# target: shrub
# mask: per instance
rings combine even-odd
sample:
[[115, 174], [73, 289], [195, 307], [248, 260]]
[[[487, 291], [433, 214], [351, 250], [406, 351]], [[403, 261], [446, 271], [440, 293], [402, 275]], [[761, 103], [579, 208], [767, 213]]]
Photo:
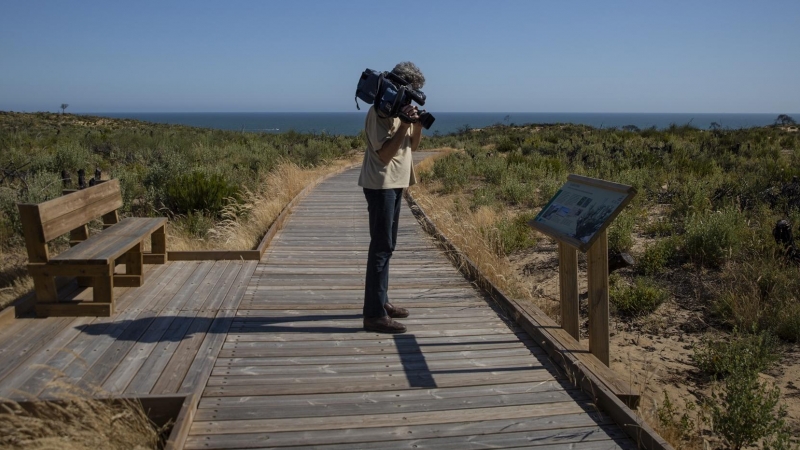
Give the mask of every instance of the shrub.
[[662, 272], [671, 259], [676, 255], [676, 246], [675, 239], [671, 238], [665, 238], [657, 241], [646, 246], [643, 254], [639, 257], [635, 267], [637, 272], [647, 276], [652, 276], [657, 275]]
[[733, 335], [729, 338], [714, 340], [706, 338], [701, 339], [700, 344], [694, 348], [691, 358], [701, 371], [716, 378], [723, 378], [744, 372], [758, 372], [766, 370], [779, 359], [778, 350], [778, 343], [774, 335], [764, 332], [756, 334], [743, 334], [734, 330]]
[[224, 207], [231, 201], [239, 201], [240, 191], [238, 186], [231, 184], [222, 176], [214, 174], [209, 176], [201, 172], [194, 172], [190, 174], [179, 176], [170, 181], [166, 190], [167, 205], [172, 212], [179, 214], [185, 214], [197, 212], [204, 212], [215, 217], [219, 217]]
[[719, 267], [728, 259], [737, 254], [744, 240], [747, 230], [747, 226], [744, 218], [740, 211], [732, 207], [716, 212], [709, 211], [693, 214], [686, 220], [685, 231], [685, 250], [688, 256], [694, 261], [711, 266]]
[[478, 188], [474, 191], [473, 196], [471, 202], [471, 209], [475, 210], [483, 206], [491, 206], [497, 204], [497, 198], [496, 189], [491, 187], [483, 186]]
[[500, 190], [502, 198], [512, 205], [519, 205], [530, 201], [534, 195], [533, 187], [529, 184], [521, 182], [517, 177], [509, 174], [509, 175], [503, 177], [503, 180], [500, 186]]
[[496, 149], [498, 152], [503, 153], [513, 152], [518, 146], [514, 142], [509, 139], [504, 139], [497, 144]]
[[635, 212], [630, 208], [624, 211], [618, 216], [615, 219], [609, 227], [608, 232], [608, 247], [610, 251], [623, 252], [628, 251], [633, 244], [633, 239], [632, 234], [635, 221]]
[[771, 387], [765, 382], [759, 381], [757, 372], [742, 371], [734, 374], [727, 379], [721, 391], [715, 390], [712, 394], [712, 414], [715, 431], [721, 434], [733, 449], [739, 450], [766, 438], [767, 448], [790, 448], [795, 447], [790, 442], [790, 430], [784, 420], [787, 414], [785, 405], [780, 404], [780, 389], [776, 386]]
[[497, 255], [506, 256], [517, 251], [533, 246], [536, 242], [532, 229], [526, 223], [534, 217], [532, 214], [521, 214], [513, 219], [505, 218], [500, 219], [495, 225], [496, 234], [488, 239]]
[[800, 302], [795, 301], [777, 308], [774, 314], [771, 315], [771, 327], [777, 335], [779, 337], [785, 340], [793, 342], [800, 342]]
[[633, 285], [625, 284], [617, 275], [610, 278], [611, 283], [610, 290], [610, 300], [617, 313], [624, 316], [640, 316], [648, 314], [654, 311], [662, 303], [668, 298], [668, 292], [656, 284], [652, 279], [644, 277], [637, 277]]

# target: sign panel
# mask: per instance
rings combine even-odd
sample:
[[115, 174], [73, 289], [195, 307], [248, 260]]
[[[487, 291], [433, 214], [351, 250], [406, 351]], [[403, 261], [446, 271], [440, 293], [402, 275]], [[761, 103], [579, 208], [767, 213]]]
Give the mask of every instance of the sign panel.
[[567, 181], [535, 218], [529, 222], [530, 226], [558, 240], [585, 251], [590, 247], [598, 233], [607, 227], [636, 193], [633, 187], [577, 175], [570, 175]]

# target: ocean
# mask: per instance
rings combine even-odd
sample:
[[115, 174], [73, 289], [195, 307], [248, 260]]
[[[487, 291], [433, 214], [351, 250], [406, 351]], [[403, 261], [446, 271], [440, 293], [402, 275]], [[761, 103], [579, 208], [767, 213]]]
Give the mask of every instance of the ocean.
[[[432, 112], [436, 119], [432, 127], [425, 131], [425, 135], [448, 134], [467, 128], [480, 128], [495, 124], [565, 123], [582, 124], [600, 128], [621, 127], [633, 124], [641, 129], [653, 127], [666, 128], [672, 124], [681, 125], [689, 124], [700, 129], [708, 129], [714, 122], [724, 129], [735, 129], [762, 126], [773, 124], [778, 114], [683, 113], [485, 113]], [[283, 133], [292, 130], [303, 133], [342, 135], [356, 135], [362, 130], [366, 110], [358, 112], [336, 113], [91, 113], [95, 115], [118, 118], [127, 118], [158, 123], [179, 124], [200, 127], [251, 132]]]

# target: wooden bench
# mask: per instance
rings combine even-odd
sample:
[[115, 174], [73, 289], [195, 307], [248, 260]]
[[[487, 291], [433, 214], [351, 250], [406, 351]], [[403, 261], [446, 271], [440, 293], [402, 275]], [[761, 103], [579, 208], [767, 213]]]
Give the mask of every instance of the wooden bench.
[[[74, 191], [55, 199], [38, 204], [18, 204], [23, 227], [29, 261], [28, 270], [34, 281], [37, 316], [111, 316], [114, 312], [114, 287], [139, 287], [143, 282], [143, 264], [163, 264], [167, 262], [165, 227], [167, 218], [127, 218], [120, 220], [116, 210], [123, 205], [118, 180], [109, 180], [79, 191]], [[77, 277], [79, 286], [92, 286], [93, 302], [72, 301], [59, 301], [55, 281], [56, 276]], [[53, 257], [49, 253], [47, 243], [69, 232], [71, 248]], [[89, 236], [88, 222], [102, 216], [104, 231]], [[151, 237], [151, 252], [143, 253], [143, 242], [147, 237]], [[125, 274], [115, 274], [117, 264], [125, 264]]]

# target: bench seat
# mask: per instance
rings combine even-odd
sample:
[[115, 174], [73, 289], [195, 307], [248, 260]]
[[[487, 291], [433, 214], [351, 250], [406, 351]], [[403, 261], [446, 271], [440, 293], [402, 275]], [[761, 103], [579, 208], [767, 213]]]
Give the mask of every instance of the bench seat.
[[90, 237], [80, 245], [71, 248], [50, 259], [48, 263], [52, 265], [73, 264], [90, 264], [107, 265], [124, 255], [136, 243], [142, 241], [166, 224], [167, 218], [124, 218], [118, 224]]

